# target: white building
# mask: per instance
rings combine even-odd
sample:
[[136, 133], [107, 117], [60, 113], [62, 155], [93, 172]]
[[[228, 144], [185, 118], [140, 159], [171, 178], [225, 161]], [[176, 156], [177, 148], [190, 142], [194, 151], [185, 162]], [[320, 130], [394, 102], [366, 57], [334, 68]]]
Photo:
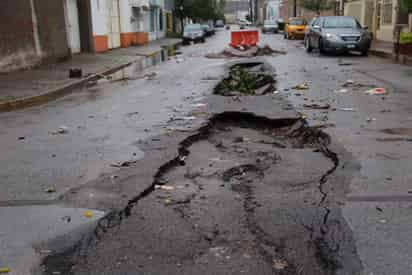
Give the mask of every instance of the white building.
[[[166, 16], [164, 10], [164, 6], [165, 0], [87, 0], [81, 3], [87, 3], [87, 12], [79, 8], [79, 3], [75, 0], [65, 0], [68, 13], [67, 19], [69, 28], [68, 32], [70, 35], [69, 40], [73, 49], [79, 49], [79, 44], [85, 44], [85, 40], [90, 40], [91, 44], [90, 49], [95, 52], [104, 52], [108, 50], [123, 47], [128, 47], [134, 45], [146, 44], [150, 41], [164, 37], [166, 28]], [[89, 28], [88, 32], [90, 37], [81, 36], [85, 31], [79, 27], [79, 22], [88, 21]]]

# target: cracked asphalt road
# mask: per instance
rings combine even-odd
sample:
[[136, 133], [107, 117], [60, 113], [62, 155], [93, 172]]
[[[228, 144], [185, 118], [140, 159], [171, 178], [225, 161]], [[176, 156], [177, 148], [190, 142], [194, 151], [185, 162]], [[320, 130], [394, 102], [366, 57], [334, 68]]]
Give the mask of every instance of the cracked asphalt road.
[[[221, 50], [228, 43], [229, 33], [223, 30], [206, 43], [182, 48], [183, 55], [148, 70], [156, 73], [153, 79], [140, 79], [101, 84], [45, 106], [1, 115], [3, 127], [1, 145], [5, 152], [2, 156], [9, 163], [0, 171], [4, 190], [1, 195], [3, 210], [12, 213], [17, 206], [47, 205], [103, 210], [106, 214], [94, 231], [83, 231], [82, 240], [72, 249], [67, 249], [67, 239], [54, 239], [57, 234], [50, 234], [41, 246], [52, 253], [45, 259], [43, 267], [32, 269], [35, 274], [182, 274], [348, 274], [376, 275], [411, 274], [410, 247], [403, 245], [411, 241], [410, 197], [409, 136], [411, 125], [408, 86], [408, 69], [374, 57], [307, 55], [299, 41], [284, 41], [281, 35], [262, 35], [262, 43], [287, 50], [289, 54], [258, 59], [269, 63], [275, 70], [279, 94], [234, 98], [212, 95], [213, 89], [227, 71], [227, 60], [204, 58], [204, 54]], [[371, 85], [385, 87], [391, 92], [384, 97], [364, 95], [362, 91]], [[363, 85], [350, 87], [346, 93], [336, 93], [348, 79]], [[61, 125], [69, 125], [69, 133], [61, 136], [49, 135]], [[14, 232], [6, 236], [0, 234], [2, 244], [25, 233]], [[295, 90], [291, 88], [307, 81], [310, 90]], [[57, 193], [45, 193], [44, 188], [56, 185]], [[109, 165], [126, 161], [128, 167], [114, 168]], [[37, 223], [50, 222], [40, 214]], [[310, 107], [330, 105], [329, 109], [318, 109]], [[381, 74], [389, 67], [392, 73]], [[6, 256], [19, 253], [9, 250]], [[301, 120], [303, 114], [310, 126]], [[339, 63], [352, 63], [342, 67]], [[341, 108], [354, 108], [347, 112]]]

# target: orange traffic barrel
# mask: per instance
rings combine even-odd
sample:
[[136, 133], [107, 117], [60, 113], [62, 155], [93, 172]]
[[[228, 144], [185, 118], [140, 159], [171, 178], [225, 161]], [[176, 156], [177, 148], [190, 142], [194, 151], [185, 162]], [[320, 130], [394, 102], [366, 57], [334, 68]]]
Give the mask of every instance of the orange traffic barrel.
[[255, 46], [259, 41], [259, 32], [256, 30], [246, 30], [242, 31], [232, 31], [231, 34], [231, 46], [235, 47], [240, 46]]

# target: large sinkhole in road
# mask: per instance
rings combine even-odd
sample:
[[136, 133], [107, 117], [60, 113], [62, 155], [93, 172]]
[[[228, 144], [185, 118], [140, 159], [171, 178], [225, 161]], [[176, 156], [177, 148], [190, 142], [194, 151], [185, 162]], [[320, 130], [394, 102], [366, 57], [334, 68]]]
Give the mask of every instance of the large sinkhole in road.
[[[226, 112], [212, 117], [207, 124], [181, 141], [176, 155], [171, 159], [163, 159], [155, 173], [152, 185], [133, 199], [123, 211], [107, 217], [106, 221], [102, 220], [96, 230], [95, 242], [88, 239], [68, 259], [68, 274], [225, 274], [329, 275], [340, 274], [351, 275], [360, 274], [361, 265], [351, 231], [341, 214], [340, 205], [334, 198], [344, 183], [336, 175], [339, 162], [336, 154], [329, 149], [330, 139], [328, 135], [316, 129], [311, 129], [302, 119], [278, 119], [274, 120], [248, 113]], [[51, 257], [45, 264], [51, 272], [56, 265], [53, 260], [63, 261], [61, 257]], [[115, 222], [117, 217], [122, 217], [119, 224]]]
[[273, 68], [266, 63], [260, 62], [247, 62], [243, 63], [239, 63], [231, 66], [227, 75], [214, 89], [214, 94], [225, 96], [253, 95], [258, 96], [273, 93], [276, 89], [276, 81], [274, 77]]
[[[349, 270], [349, 274], [356, 274], [356, 270], [359, 266], [349, 229], [343, 219], [324, 204], [327, 194], [322, 187], [327, 177], [335, 171], [338, 161], [335, 155], [328, 150], [329, 136], [318, 130], [309, 128], [303, 120], [271, 120], [245, 113], [224, 113], [215, 117], [195, 135], [190, 137], [181, 143], [180, 156], [167, 164], [157, 174], [155, 183], [157, 187], [154, 193], [158, 202], [176, 211], [184, 221], [192, 225], [192, 230], [198, 233], [211, 249], [218, 247], [225, 249], [226, 256], [232, 259], [241, 259], [246, 253], [251, 259], [251, 267], [255, 264], [260, 266], [261, 274], [333, 274], [340, 269]], [[208, 252], [201, 255], [210, 261]]]

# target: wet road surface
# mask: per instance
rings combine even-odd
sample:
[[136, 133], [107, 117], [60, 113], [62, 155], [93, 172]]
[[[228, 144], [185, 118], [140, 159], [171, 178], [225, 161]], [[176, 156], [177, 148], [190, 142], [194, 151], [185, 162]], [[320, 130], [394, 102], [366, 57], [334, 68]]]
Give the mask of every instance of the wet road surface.
[[[299, 41], [284, 41], [281, 35], [262, 35], [262, 43], [289, 51], [286, 55], [263, 58], [276, 69], [278, 94], [256, 98], [246, 97], [236, 101], [209, 95], [223, 75], [225, 60], [203, 58], [204, 53], [221, 51], [228, 41], [230, 33], [223, 31], [206, 43], [182, 48], [182, 55], [136, 76], [147, 75], [141, 79], [102, 83], [45, 106], [0, 115], [2, 126], [0, 144], [4, 151], [0, 173], [2, 184], [1, 204], [11, 206], [60, 202], [71, 207], [97, 208], [105, 211], [127, 209], [108, 217], [96, 231], [86, 235], [92, 240], [73, 253], [57, 254], [46, 261], [48, 275], [56, 272], [82, 274], [237, 274], [411, 274], [410, 248], [404, 244], [410, 242], [410, 164], [410, 95], [398, 77], [390, 81], [393, 71], [406, 69], [374, 57], [342, 56], [320, 57], [318, 53], [306, 54]], [[183, 166], [170, 169], [154, 182], [160, 166], [175, 158], [181, 141], [188, 137], [213, 114], [229, 110], [235, 112], [249, 112], [274, 119], [298, 119], [303, 116], [311, 126], [318, 126], [331, 137], [327, 148], [338, 155], [340, 161], [337, 167], [324, 145], [305, 148], [275, 148], [272, 137], [249, 125], [240, 127], [235, 123], [214, 126], [207, 138], [190, 142]], [[374, 86], [386, 88], [390, 94], [383, 96], [365, 95], [364, 91]], [[376, 71], [383, 67], [391, 67], [391, 73], [376, 78]], [[296, 90], [291, 87], [308, 82], [309, 90]], [[130, 167], [118, 168], [110, 166], [130, 161]], [[289, 100], [300, 114], [293, 112], [283, 98]], [[331, 107], [316, 111], [312, 106], [327, 105]], [[62, 126], [68, 133], [55, 133]], [[57, 192], [44, 192], [49, 187], [55, 188]], [[343, 87], [350, 79], [356, 84]], [[155, 189], [154, 183], [168, 187]]]

